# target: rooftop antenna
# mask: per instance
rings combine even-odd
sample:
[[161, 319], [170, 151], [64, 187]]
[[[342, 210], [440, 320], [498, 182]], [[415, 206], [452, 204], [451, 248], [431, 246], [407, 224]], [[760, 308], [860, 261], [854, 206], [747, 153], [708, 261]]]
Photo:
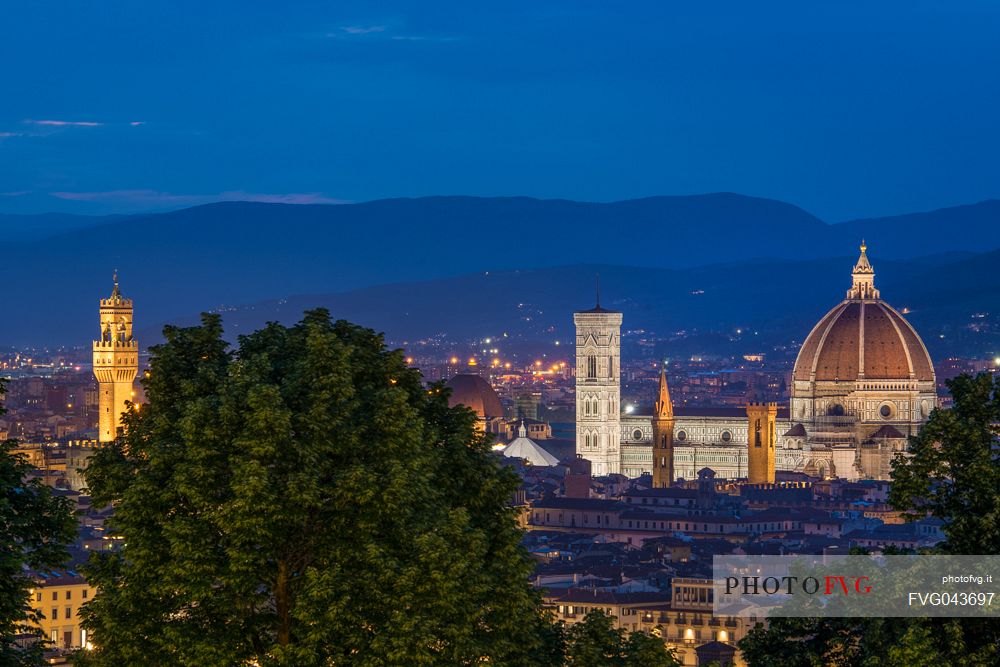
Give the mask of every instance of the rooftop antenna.
[[596, 298], [596, 307], [600, 309], [600, 284], [599, 273], [596, 273], [595, 276]]

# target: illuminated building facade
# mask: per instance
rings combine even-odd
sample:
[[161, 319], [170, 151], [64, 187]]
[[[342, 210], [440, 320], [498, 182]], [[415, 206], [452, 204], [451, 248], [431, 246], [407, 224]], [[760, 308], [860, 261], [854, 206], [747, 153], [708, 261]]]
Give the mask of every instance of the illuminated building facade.
[[[773, 472], [796, 471], [822, 478], [867, 479], [889, 479], [893, 455], [905, 449], [908, 436], [916, 434], [937, 404], [934, 369], [928, 351], [916, 332], [898, 311], [882, 300], [874, 282], [874, 272], [863, 243], [845, 299], [825, 315], [805, 339], [794, 366], [790, 406], [774, 406], [774, 414], [765, 415], [774, 432], [768, 431], [773, 447]], [[741, 408], [677, 408], [673, 410], [672, 466], [674, 479], [694, 480], [699, 470], [708, 466], [720, 477], [736, 479], [749, 477], [753, 453], [748, 448], [757, 431], [748, 427], [748, 416]], [[620, 471], [631, 478], [651, 472], [657, 484], [657, 464], [661, 462], [656, 443], [662, 442], [662, 417], [658, 408], [651, 413], [622, 415], [618, 418]], [[580, 446], [580, 428], [592, 428], [593, 417], [582, 412], [580, 370], [585, 362], [578, 326], [577, 452], [584, 453]]]
[[79, 613], [81, 606], [94, 597], [95, 589], [87, 583], [84, 577], [74, 572], [65, 571], [46, 572], [33, 574], [34, 586], [29, 591], [29, 601], [33, 610], [40, 615], [35, 624], [42, 635], [51, 642], [54, 647], [67, 649], [88, 647], [87, 629], [82, 628]]
[[748, 481], [752, 484], [773, 484], [775, 480], [776, 417], [777, 407], [775, 403], [751, 403], [746, 407], [748, 422]]
[[667, 384], [665, 370], [661, 369], [659, 384], [658, 399], [655, 404], [655, 414], [652, 420], [653, 438], [653, 487], [658, 488], [666, 488], [672, 484], [674, 477], [674, 418], [673, 407]]
[[121, 295], [116, 272], [112, 294], [109, 298], [100, 300], [100, 339], [93, 341], [93, 370], [98, 383], [99, 407], [98, 439], [100, 443], [111, 442], [116, 438], [122, 412], [126, 409], [126, 402], [134, 400], [134, 381], [138, 372], [138, 345], [133, 336], [133, 301]]
[[594, 309], [574, 313], [576, 333], [576, 453], [591, 462], [593, 475], [600, 476], [619, 473], [621, 468], [620, 439], [620, 340], [622, 313], [602, 308], [598, 302]]

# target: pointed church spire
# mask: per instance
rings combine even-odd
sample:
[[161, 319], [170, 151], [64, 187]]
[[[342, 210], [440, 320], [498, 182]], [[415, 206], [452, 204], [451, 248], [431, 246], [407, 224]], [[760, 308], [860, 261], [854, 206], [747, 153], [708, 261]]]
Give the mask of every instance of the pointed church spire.
[[874, 286], [874, 270], [866, 254], [867, 246], [863, 239], [860, 246], [860, 255], [852, 271], [852, 286], [847, 292], [847, 298], [857, 300], [872, 300], [880, 298], [880, 293]]
[[658, 400], [655, 405], [655, 415], [652, 420], [653, 440], [653, 488], [669, 488], [674, 480], [674, 448], [673, 443], [674, 417], [673, 408], [668, 389], [664, 364], [660, 372]]
[[596, 302], [596, 309], [601, 309], [600, 302], [600, 278], [599, 273], [596, 273], [595, 276]]
[[658, 399], [655, 405], [656, 415], [658, 419], [674, 419], [672, 402], [669, 393], [664, 366], [661, 370], [659, 381], [659, 388]]

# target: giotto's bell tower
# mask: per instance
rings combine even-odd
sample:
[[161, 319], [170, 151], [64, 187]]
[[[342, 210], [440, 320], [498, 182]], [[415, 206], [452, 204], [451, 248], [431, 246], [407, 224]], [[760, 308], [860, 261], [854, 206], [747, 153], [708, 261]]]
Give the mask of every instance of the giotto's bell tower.
[[622, 313], [602, 308], [598, 301], [595, 308], [574, 313], [576, 332], [576, 453], [591, 462], [594, 477], [620, 473], [620, 342]]

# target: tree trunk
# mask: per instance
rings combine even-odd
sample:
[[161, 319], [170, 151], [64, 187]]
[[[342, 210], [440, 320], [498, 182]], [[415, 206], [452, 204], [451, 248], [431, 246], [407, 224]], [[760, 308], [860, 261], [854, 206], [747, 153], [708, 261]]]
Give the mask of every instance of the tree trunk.
[[288, 562], [279, 559], [277, 579], [275, 590], [275, 602], [278, 619], [277, 642], [279, 646], [288, 646], [291, 641], [291, 599]]

